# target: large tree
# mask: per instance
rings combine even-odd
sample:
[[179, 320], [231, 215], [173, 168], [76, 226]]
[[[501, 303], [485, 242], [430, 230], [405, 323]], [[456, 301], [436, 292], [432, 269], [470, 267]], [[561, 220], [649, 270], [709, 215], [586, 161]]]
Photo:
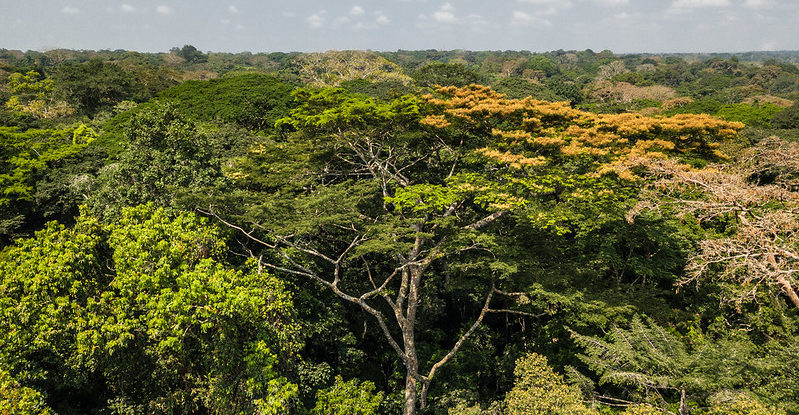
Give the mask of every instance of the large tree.
[[77, 212], [77, 198], [72, 186], [82, 180], [80, 168], [86, 168], [88, 156], [87, 147], [98, 136], [92, 129], [84, 125], [80, 124], [75, 126], [61, 129], [30, 129], [22, 131], [15, 127], [0, 127], [0, 246], [5, 246], [14, 238], [32, 234], [33, 231], [43, 226], [46, 220], [59, 219], [68, 219]]
[[283, 376], [295, 356], [299, 338], [290, 296], [280, 281], [265, 273], [237, 271], [223, 262], [226, 243], [218, 229], [208, 224], [206, 219], [190, 213], [174, 214], [150, 205], [124, 209], [116, 224], [103, 225], [90, 215], [83, 214], [72, 229], [51, 221], [35, 238], [17, 240], [17, 245], [0, 253], [0, 389], [12, 387], [33, 406], [38, 400], [32, 388], [45, 395], [47, 404], [60, 413], [242, 413], [274, 414], [285, 413], [298, 388]]
[[[551, 103], [529, 99], [511, 100], [482, 86], [440, 88], [436, 96], [406, 97], [383, 103], [334, 89], [300, 90], [295, 95], [299, 104], [289, 117], [277, 123], [285, 132], [281, 139], [256, 143], [249, 156], [239, 159], [226, 174], [237, 182], [239, 190], [217, 204], [211, 203], [209, 212], [251, 240], [250, 253], [262, 266], [283, 274], [306, 277], [370, 314], [406, 370], [403, 414], [414, 414], [426, 405], [431, 382], [491, 312], [525, 312], [508, 309], [509, 299], [495, 309], [497, 296], [515, 297], [518, 253], [505, 241], [519, 224], [562, 235], [618, 217], [625, 201], [635, 194], [636, 173], [626, 168], [628, 159], [666, 157], [668, 153], [714, 157], [714, 141], [733, 134], [740, 126], [701, 116], [655, 119], [628, 114], [616, 116], [597, 115], [574, 110], [566, 103]], [[471, 292], [474, 304], [472, 320], [454, 323], [460, 328], [440, 353], [429, 354], [420, 349], [416, 330], [425, 312], [426, 290], [437, 283]]]
[[53, 77], [55, 82], [53, 92], [56, 97], [67, 102], [81, 114], [91, 116], [102, 110], [108, 110], [121, 101], [134, 95], [133, 76], [117, 64], [105, 62], [98, 58], [82, 64], [67, 64], [60, 66]]
[[713, 281], [723, 288], [725, 299], [738, 305], [756, 300], [760, 294], [771, 292], [783, 293], [795, 308], [799, 308], [799, 237], [799, 218], [797, 214], [799, 198], [799, 145], [771, 136], [743, 152], [732, 163], [697, 169], [685, 164], [672, 161], [642, 162], [657, 179], [649, 186], [646, 197], [629, 215], [631, 220], [643, 210], [656, 209], [694, 218], [711, 230], [699, 246], [699, 250], [693, 255], [687, 268], [688, 273], [681, 286], [692, 282]]

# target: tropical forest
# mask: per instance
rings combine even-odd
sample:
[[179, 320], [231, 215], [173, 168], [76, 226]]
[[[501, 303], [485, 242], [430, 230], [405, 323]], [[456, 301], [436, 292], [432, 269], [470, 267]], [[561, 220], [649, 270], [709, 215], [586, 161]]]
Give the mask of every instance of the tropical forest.
[[0, 49], [0, 414], [527, 415], [535, 414], [634, 415], [798, 415], [799, 404], [799, 52], [633, 54], [604, 51], [333, 50], [325, 52], [207, 52], [186, 44], [165, 52], [53, 49], [45, 51]]

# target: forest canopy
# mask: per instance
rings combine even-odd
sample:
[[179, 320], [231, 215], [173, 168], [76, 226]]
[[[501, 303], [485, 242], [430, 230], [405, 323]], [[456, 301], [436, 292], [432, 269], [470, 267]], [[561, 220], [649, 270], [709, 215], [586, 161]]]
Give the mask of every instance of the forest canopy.
[[799, 128], [799, 55], [784, 53], [732, 55], [618, 55], [608, 52], [335, 51], [311, 53], [212, 53], [187, 45], [159, 54], [118, 51], [0, 51], [0, 413], [128, 414], [133, 413], [496, 415], [549, 414], [799, 414]]

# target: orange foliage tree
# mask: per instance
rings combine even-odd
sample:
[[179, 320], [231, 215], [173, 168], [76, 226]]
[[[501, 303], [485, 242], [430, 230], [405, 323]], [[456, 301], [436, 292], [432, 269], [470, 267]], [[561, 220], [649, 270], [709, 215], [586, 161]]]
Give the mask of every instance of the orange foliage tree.
[[438, 89], [438, 96], [427, 95], [423, 98], [435, 109], [420, 122], [439, 131], [455, 131], [465, 139], [477, 142], [470, 156], [488, 164], [488, 173], [453, 175], [451, 183], [462, 188], [478, 190], [489, 207], [499, 212], [523, 207], [528, 219], [560, 232], [568, 232], [569, 228], [585, 219], [594, 222], [637, 193], [641, 171], [636, 172], [637, 160], [665, 160], [669, 158], [705, 160], [718, 160], [724, 157], [718, 150], [720, 142], [734, 136], [744, 124], [724, 121], [702, 114], [682, 114], [671, 117], [649, 117], [638, 114], [597, 114], [574, 109], [566, 102], [550, 102], [531, 99], [509, 99], [485, 86], [473, 85], [463, 88], [447, 87]]
[[[403, 414], [412, 415], [425, 406], [431, 382], [457, 353], [489, 313], [521, 312], [524, 294], [509, 292], [520, 287], [514, 280], [518, 263], [495, 242], [519, 223], [564, 235], [621, 218], [644, 177], [631, 164], [631, 159], [718, 158], [717, 142], [735, 134], [743, 126], [700, 115], [682, 115], [670, 118], [649, 118], [634, 114], [600, 115], [577, 110], [567, 104], [525, 99], [509, 99], [485, 86], [473, 85], [464, 87], [445, 87], [421, 98], [406, 96], [386, 103], [350, 94], [340, 89], [302, 90], [296, 93], [298, 107], [279, 124], [288, 130], [285, 142], [255, 146], [248, 157], [237, 162], [228, 175], [243, 187], [267, 189], [236, 205], [249, 209], [233, 218], [221, 219], [253, 240], [263, 250], [251, 253], [260, 265], [276, 272], [307, 278], [375, 318], [379, 330], [406, 369]], [[416, 329], [426, 292], [449, 268], [448, 279], [461, 278], [481, 304], [472, 320], [452, 323], [460, 328], [447, 354], [436, 356], [420, 356]], [[510, 308], [495, 308], [498, 295], [520, 300], [506, 302]]]

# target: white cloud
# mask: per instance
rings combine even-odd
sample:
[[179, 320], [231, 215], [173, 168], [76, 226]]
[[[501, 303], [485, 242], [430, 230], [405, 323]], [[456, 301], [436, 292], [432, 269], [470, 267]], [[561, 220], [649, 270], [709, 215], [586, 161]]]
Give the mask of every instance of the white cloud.
[[127, 4], [122, 4], [120, 7], [121, 11], [125, 13], [131, 13], [136, 11], [136, 9], [134, 6]]
[[433, 13], [433, 19], [440, 23], [456, 23], [457, 19], [452, 12], [444, 11], [439, 10]]
[[167, 15], [173, 13], [173, 9], [171, 7], [164, 5], [160, 5], [156, 7], [156, 11], [158, 14]]
[[74, 7], [68, 6], [66, 6], [62, 8], [61, 11], [63, 14], [71, 14], [69, 15], [79, 14], [80, 12], [80, 10]]
[[481, 15], [472, 13], [472, 14], [461, 15], [456, 13], [456, 9], [451, 3], [447, 2], [437, 10], [430, 14], [419, 14], [417, 24], [424, 26], [428, 26], [432, 24], [436, 26], [449, 25], [461, 25], [468, 26], [470, 31], [481, 31], [485, 26], [491, 23]]
[[[548, 6], [548, 10], [553, 9], [565, 9], [570, 8], [574, 5], [571, 0], [515, 0], [519, 3], [529, 4], [539, 6]], [[601, 2], [611, 2], [626, 1], [628, 0], [594, 0]]]
[[220, 19], [220, 23], [224, 25], [227, 25], [231, 23], [231, 20], [229, 19]]
[[382, 14], [379, 14], [375, 20], [375, 22], [382, 25], [390, 23], [391, 21], [388, 17]]
[[527, 13], [519, 10], [513, 10], [511, 18], [511, 25], [516, 26], [543, 26], [548, 27], [553, 25], [548, 19], [540, 17], [539, 15]]
[[774, 5], [774, 2], [770, 0], [746, 0], [744, 4], [744, 6], [749, 8], [756, 9], [768, 8]]
[[533, 20], [533, 17], [527, 13], [520, 11], [516, 11], [516, 10], [512, 12], [512, 22], [519, 23], [525, 23], [529, 22]]
[[229, 13], [234, 14], [238, 13], [239, 12], [238, 8], [234, 5], [229, 5], [227, 9]]
[[441, 8], [433, 13], [432, 17], [436, 22], [441, 23], [456, 23], [459, 21], [454, 14], [455, 7], [449, 3], [445, 3]]
[[322, 10], [318, 12], [309, 16], [305, 19], [312, 29], [320, 28], [324, 25], [325, 19], [324, 15], [326, 14], [326, 10]]
[[557, 15], [559, 11], [558, 7], [553, 6], [545, 9], [540, 10], [535, 13], [536, 15], [541, 16], [552, 16]]
[[292, 18], [290, 17], [295, 17], [298, 15], [294, 12], [282, 12], [282, 16]]
[[[569, 0], [518, 0], [516, 2], [538, 6], [541, 6], [534, 11], [527, 13], [535, 17], [546, 16], [552, 16], [558, 14], [560, 10], [571, 8], [574, 4]], [[620, 1], [618, 0], [600, 0], [603, 1]]]
[[[569, 0], [517, 0], [517, 3], [521, 3], [535, 6], [530, 9], [524, 10], [514, 10], [511, 14], [510, 24], [514, 26], [530, 26], [547, 27], [552, 26], [552, 22], [548, 18], [558, 15], [561, 11], [572, 7], [573, 3]], [[625, 0], [600, 0], [603, 1], [627, 1]]]
[[720, 9], [730, 7], [730, 0], [674, 0], [670, 7], [665, 11], [668, 13], [674, 15], [688, 15], [692, 12], [698, 9]]
[[675, 0], [671, 7], [674, 9], [689, 9], [711, 7], [725, 7], [730, 5], [729, 0]]
[[352, 16], [360, 16], [364, 14], [366, 12], [365, 11], [362, 7], [355, 5], [350, 9], [349, 14]]
[[629, 4], [629, 0], [594, 0], [594, 2], [602, 6], [612, 7], [617, 6], [621, 6]]

